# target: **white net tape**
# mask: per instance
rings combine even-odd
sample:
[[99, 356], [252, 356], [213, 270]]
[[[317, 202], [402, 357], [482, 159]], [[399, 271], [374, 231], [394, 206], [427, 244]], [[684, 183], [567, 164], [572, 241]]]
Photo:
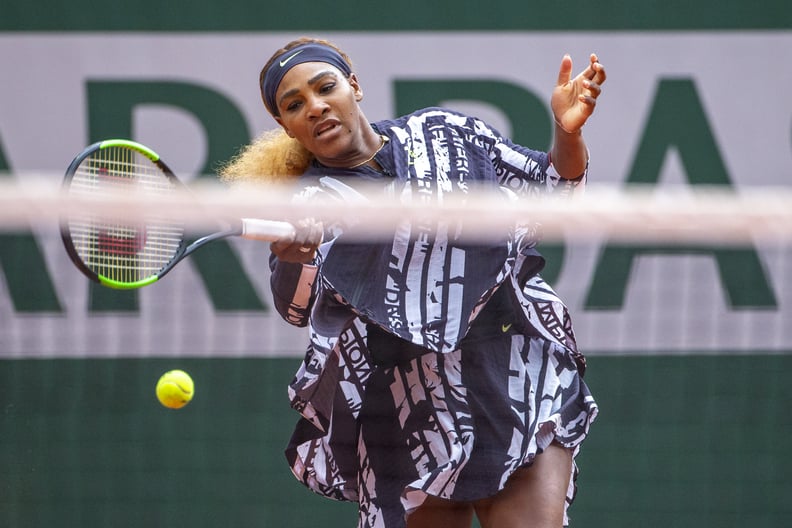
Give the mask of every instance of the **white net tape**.
[[210, 184], [192, 185], [188, 192], [144, 197], [133, 192], [103, 195], [99, 199], [78, 195], [66, 199], [57, 184], [43, 183], [41, 179], [28, 178], [14, 182], [0, 180], [0, 230], [14, 230], [44, 223], [58, 222], [67, 212], [110, 214], [133, 221], [164, 214], [198, 230], [216, 229], [217, 220], [248, 217], [272, 220], [293, 220], [303, 217], [332, 218], [353, 216], [360, 236], [375, 238], [392, 232], [393, 226], [413, 215], [419, 215], [422, 221], [464, 221], [463, 237], [473, 240], [485, 238], [516, 223], [539, 223], [545, 240], [585, 240], [601, 236], [624, 242], [668, 242], [680, 244], [702, 242], [725, 245], [759, 241], [784, 242], [792, 238], [792, 187], [755, 187], [739, 190], [701, 187], [623, 188], [591, 186], [583, 193], [569, 199], [509, 201], [500, 193], [471, 192], [463, 200], [447, 199], [439, 206], [403, 203], [397, 198], [374, 198], [352, 204], [332, 201], [299, 204], [292, 200], [293, 190], [281, 187], [250, 187], [228, 188]]

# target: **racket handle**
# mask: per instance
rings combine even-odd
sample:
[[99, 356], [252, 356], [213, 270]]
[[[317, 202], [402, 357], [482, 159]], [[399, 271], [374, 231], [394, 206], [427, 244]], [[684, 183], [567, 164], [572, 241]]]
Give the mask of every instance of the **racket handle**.
[[293, 225], [287, 222], [266, 220], [251, 218], [241, 218], [242, 226], [242, 237], [248, 239], [267, 241], [274, 241], [284, 239], [293, 239], [295, 235], [295, 230]]

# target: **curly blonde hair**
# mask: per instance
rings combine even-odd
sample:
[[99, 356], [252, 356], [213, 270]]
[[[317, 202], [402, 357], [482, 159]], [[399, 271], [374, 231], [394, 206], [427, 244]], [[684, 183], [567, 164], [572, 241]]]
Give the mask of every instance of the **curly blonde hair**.
[[296, 140], [290, 137], [281, 129], [275, 129], [263, 132], [220, 169], [219, 173], [222, 180], [229, 183], [247, 182], [260, 183], [283, 183], [297, 179], [303, 174], [313, 159], [313, 155]]
[[[281, 128], [264, 132], [243, 148], [230, 160], [220, 168], [219, 175], [223, 181], [231, 183], [243, 182], [264, 183], [284, 183], [296, 179], [303, 174], [313, 159], [313, 155], [296, 140], [288, 136]], [[261, 80], [275, 59], [287, 51], [297, 46], [308, 43], [318, 43], [335, 49], [352, 68], [350, 57], [334, 44], [326, 40], [308, 37], [302, 37], [288, 43], [274, 53], [263, 67], [259, 76], [259, 86], [261, 86]], [[277, 117], [276, 110], [268, 108], [262, 92], [262, 99], [267, 110], [272, 115]]]

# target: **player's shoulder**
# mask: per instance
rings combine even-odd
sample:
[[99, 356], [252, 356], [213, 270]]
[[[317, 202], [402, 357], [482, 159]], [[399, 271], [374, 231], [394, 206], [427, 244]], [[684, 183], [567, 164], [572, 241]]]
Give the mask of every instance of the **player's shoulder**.
[[450, 108], [435, 106], [431, 106], [415, 111], [407, 117], [413, 116], [418, 117], [426, 116], [450, 118], [456, 119], [460, 118], [465, 119], [469, 119], [471, 116]]
[[432, 106], [419, 109], [407, 114], [402, 115], [394, 119], [382, 120], [375, 123], [375, 127], [379, 130], [385, 130], [391, 128], [400, 128], [430, 123], [446, 122], [453, 125], [458, 125], [469, 122], [473, 117], [445, 107]]

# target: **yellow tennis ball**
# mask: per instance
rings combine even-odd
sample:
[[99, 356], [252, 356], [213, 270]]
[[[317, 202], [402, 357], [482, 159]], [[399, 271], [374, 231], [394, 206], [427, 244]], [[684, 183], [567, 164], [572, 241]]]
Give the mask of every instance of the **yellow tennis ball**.
[[156, 394], [158, 399], [163, 406], [172, 409], [178, 409], [183, 407], [190, 402], [194, 394], [194, 383], [191, 377], [185, 372], [181, 370], [172, 370], [163, 374], [158, 381], [156, 388]]

